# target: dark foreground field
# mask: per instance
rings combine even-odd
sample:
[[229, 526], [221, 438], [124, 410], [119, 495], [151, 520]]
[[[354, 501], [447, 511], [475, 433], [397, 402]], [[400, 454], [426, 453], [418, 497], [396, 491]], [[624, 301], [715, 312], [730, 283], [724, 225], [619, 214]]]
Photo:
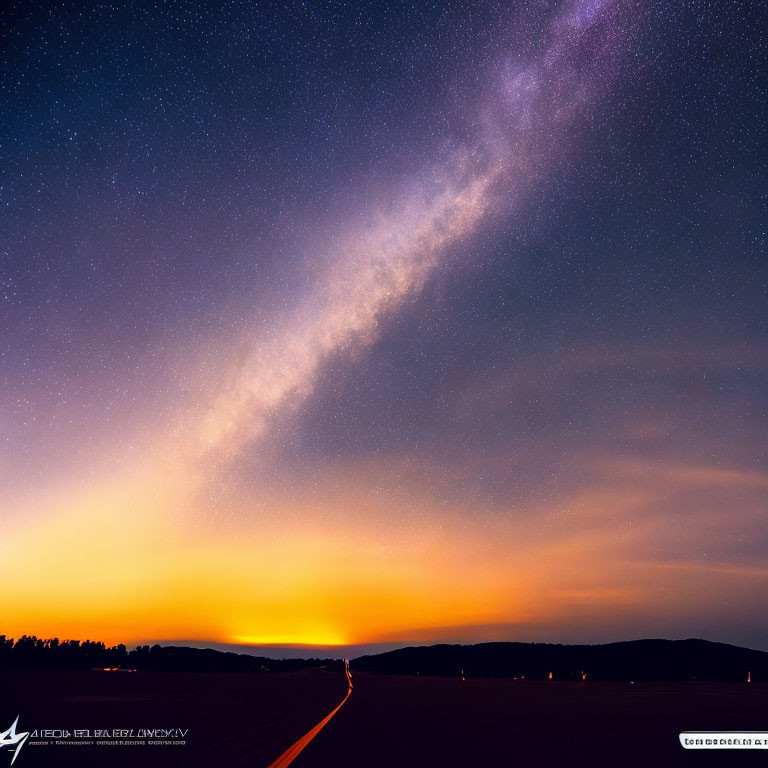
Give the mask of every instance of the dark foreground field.
[[[334, 707], [346, 691], [346, 679], [337, 673], [311, 669], [281, 674], [229, 674], [79, 671], [3, 670], [0, 676], [0, 733], [9, 727], [16, 715], [20, 716], [18, 730], [51, 729], [177, 728], [190, 729], [184, 744], [161, 744], [121, 746], [82, 746], [74, 743], [43, 746], [24, 744], [13, 768], [40, 766], [116, 767], [191, 766], [247, 766], [257, 768], [268, 765]], [[10, 753], [0, 750], [0, 768], [10, 765]]]
[[[293, 763], [294, 768], [407, 768], [411, 766], [569, 766], [766, 765], [767, 752], [737, 753], [684, 752], [677, 741], [680, 730], [768, 730], [768, 685], [716, 683], [579, 683], [441, 678], [356, 674], [354, 690], [347, 703]], [[342, 700], [347, 685], [344, 676], [318, 669], [288, 674], [254, 675], [16, 671], [4, 673], [0, 690], [0, 732], [20, 714], [19, 728], [189, 728], [186, 744], [177, 746], [23, 746], [15, 766], [250, 766], [264, 768]], [[10, 763], [9, 752], [0, 752], [0, 768]]]
[[353, 695], [328, 728], [321, 732], [294, 764], [295, 768], [359, 768], [382, 768], [420, 766], [624, 766], [767, 765], [767, 753], [686, 753], [679, 744], [678, 733], [683, 730], [730, 729], [768, 729], [768, 685], [715, 683], [568, 683], [490, 679], [467, 680], [357, 674]]

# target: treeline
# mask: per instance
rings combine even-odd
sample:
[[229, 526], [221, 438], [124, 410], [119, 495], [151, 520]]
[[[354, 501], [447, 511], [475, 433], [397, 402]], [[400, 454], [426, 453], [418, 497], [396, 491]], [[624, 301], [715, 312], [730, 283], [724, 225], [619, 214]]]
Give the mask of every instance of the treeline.
[[746, 682], [748, 677], [754, 682], [768, 681], [768, 653], [725, 644], [694, 639], [676, 641], [660, 640], [641, 640], [599, 645], [568, 645], [521, 643], [489, 643], [473, 645], [441, 645], [404, 648], [381, 654], [357, 658], [352, 661], [353, 670], [390, 674], [483, 677], [503, 677], [533, 680], [551, 680], [574, 681], [689, 681], [696, 680]]
[[0, 668], [83, 669], [108, 669], [195, 672], [267, 673], [292, 671], [308, 667], [344, 668], [341, 661], [330, 659], [274, 659], [214, 650], [172, 646], [149, 645], [139, 646], [130, 651], [122, 644], [109, 647], [102, 642], [73, 640], [45, 639], [25, 635], [16, 640], [0, 634]]

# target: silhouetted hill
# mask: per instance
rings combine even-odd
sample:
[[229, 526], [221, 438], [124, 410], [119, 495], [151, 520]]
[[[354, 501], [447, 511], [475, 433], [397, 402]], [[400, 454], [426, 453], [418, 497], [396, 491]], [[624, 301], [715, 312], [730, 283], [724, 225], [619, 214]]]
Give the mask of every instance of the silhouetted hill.
[[285, 672], [308, 667], [335, 666], [342, 668], [342, 663], [332, 659], [271, 659], [244, 654], [186, 647], [150, 645], [139, 646], [129, 652], [123, 644], [107, 648], [103, 642], [70, 640], [44, 639], [25, 635], [15, 641], [0, 634], [0, 668], [86, 669], [95, 667], [178, 672], [252, 673]]
[[472, 645], [440, 645], [404, 648], [376, 655], [363, 656], [351, 661], [352, 670], [391, 674], [447, 676], [459, 675], [462, 669], [468, 677], [524, 677], [528, 679], [546, 679], [551, 672], [557, 680], [580, 680], [583, 671], [589, 680], [616, 681], [670, 681], [674, 680], [745, 681], [749, 671], [753, 681], [768, 681], [768, 653], [725, 644], [696, 639], [673, 641], [657, 639], [649, 639], [598, 645], [569, 645], [503, 642]]

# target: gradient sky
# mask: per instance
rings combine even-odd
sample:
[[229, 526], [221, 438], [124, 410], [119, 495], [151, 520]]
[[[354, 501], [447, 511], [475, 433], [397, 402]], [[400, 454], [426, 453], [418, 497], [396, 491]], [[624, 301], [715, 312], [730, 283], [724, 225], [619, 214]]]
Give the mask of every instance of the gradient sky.
[[767, 296], [762, 18], [757, 4], [708, 0], [566, 0], [562, 2], [305, 2], [17, 3], [3, 13], [0, 77], [0, 531], [1, 632], [134, 643], [148, 640], [269, 646], [509, 640], [570, 642], [696, 636], [768, 649]]

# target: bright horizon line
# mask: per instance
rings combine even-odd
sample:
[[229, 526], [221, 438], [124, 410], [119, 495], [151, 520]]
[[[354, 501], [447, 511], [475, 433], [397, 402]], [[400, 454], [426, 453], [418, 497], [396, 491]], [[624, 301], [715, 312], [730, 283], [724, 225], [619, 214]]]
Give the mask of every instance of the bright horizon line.
[[[366, 655], [374, 655], [410, 647], [427, 647], [439, 645], [455, 645], [472, 646], [493, 643], [514, 643], [544, 645], [571, 645], [600, 646], [618, 643], [648, 641], [663, 641], [676, 642], [690, 640], [724, 644], [760, 652], [768, 652], [768, 649], [752, 647], [735, 642], [690, 636], [682, 637], [641, 636], [629, 638], [586, 641], [556, 639], [534, 640], [506, 639], [482, 639], [469, 641], [456, 639], [441, 639], [335, 644], [291, 643], [269, 644], [256, 644], [207, 640], [151, 639], [121, 643], [104, 643], [109, 647], [113, 645], [125, 645], [129, 650], [141, 646], [187, 647], [201, 649], [210, 649], [222, 652], [232, 652], [278, 659], [303, 658], [299, 656], [286, 655], [298, 650], [315, 651], [329, 651], [354, 650], [358, 652], [358, 656], [334, 656], [330, 658], [355, 658]], [[75, 640], [85, 642], [76, 638], [62, 638], [60, 643]], [[28, 634], [44, 640], [50, 639]]]

